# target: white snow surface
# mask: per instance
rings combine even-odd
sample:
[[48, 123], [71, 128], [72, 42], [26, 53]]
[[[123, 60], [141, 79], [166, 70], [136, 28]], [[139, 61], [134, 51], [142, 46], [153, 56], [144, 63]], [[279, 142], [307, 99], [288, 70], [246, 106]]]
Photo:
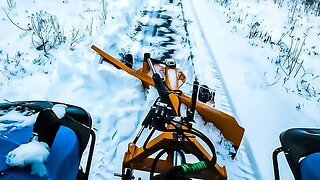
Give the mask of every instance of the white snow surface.
[[[132, 141], [156, 96], [156, 91], [152, 88], [148, 91], [143, 90], [140, 81], [106, 63], [99, 64], [100, 57], [89, 48], [94, 44], [114, 56], [119, 57], [118, 53], [130, 51], [134, 54], [143, 52], [137, 43], [132, 43], [132, 38], [127, 31], [142, 12], [145, 4], [154, 8], [164, 1], [123, 0], [95, 1], [87, 0], [45, 1], [33, 0], [21, 2], [10, 0], [0, 2], [1, 9], [0, 30], [0, 101], [33, 100], [44, 100], [57, 101], [80, 106], [90, 113], [97, 139], [90, 176], [90, 179], [115, 179], [114, 172], [120, 173], [123, 155], [127, 148], [128, 143]], [[194, 53], [193, 69], [177, 60], [177, 66], [182, 68], [187, 77], [194, 77], [193, 72], [201, 82], [206, 84], [211, 88], [215, 88], [216, 84], [212, 74], [213, 65], [218, 67], [226, 92], [227, 100], [216, 97], [217, 108], [235, 116], [241, 126], [245, 128], [245, 140], [242, 145], [248, 154], [238, 153], [236, 159], [249, 159], [251, 167], [242, 166], [240, 170], [232, 164], [233, 160], [218, 161], [226, 166], [230, 179], [273, 179], [272, 160], [272, 151], [280, 146], [279, 135], [284, 130], [294, 127], [320, 127], [320, 104], [314, 96], [309, 97], [298, 94], [295, 89], [297, 81], [308, 80], [317, 88], [319, 69], [319, 54], [308, 55], [308, 51], [303, 52], [300, 58], [304, 60], [305, 70], [311, 72], [301, 78], [291, 78], [283, 85], [284, 73], [276, 75], [275, 64], [270, 62], [279, 54], [278, 49], [258, 40], [247, 38], [250, 23], [259, 22], [263, 31], [271, 34], [274, 41], [278, 40], [284, 31], [289, 29], [288, 18], [289, 11], [285, 7], [279, 8], [271, 1], [233, 0], [226, 8], [212, 0], [182, 0]], [[42, 51], [37, 51], [31, 42], [32, 32], [22, 30], [12, 24], [6, 14], [20, 27], [27, 28], [31, 15], [43, 10], [57, 17], [66, 37], [66, 42], [51, 50], [48, 59]], [[40, 161], [46, 159], [45, 146], [33, 141], [26, 145], [20, 145], [18, 153], [8, 155], [8, 162], [16, 165], [33, 162], [35, 166], [41, 165]], [[307, 32], [306, 47], [311, 52], [319, 52], [319, 36], [315, 34], [319, 31], [319, 17], [307, 15], [298, 18], [299, 27], [293, 34], [302, 39]], [[5, 130], [9, 121], [17, 128], [31, 126], [36, 116], [25, 116], [15, 111], [11, 111], [0, 117], [0, 131]], [[280, 155], [280, 174], [283, 179], [294, 179], [282, 154]], [[197, 124], [197, 128], [206, 133], [218, 132], [212, 127]], [[53, 108], [59, 118], [65, 114], [65, 108], [59, 105]], [[220, 139], [216, 133], [209, 137], [216, 141]], [[223, 107], [225, 101], [231, 101], [230, 108]], [[73, 36], [78, 29], [78, 39], [75, 44]], [[23, 161], [20, 155], [29, 157], [30, 161]], [[291, 39], [286, 36], [281, 41], [288, 43]], [[141, 22], [150, 20], [145, 15]], [[150, 36], [144, 40], [150, 42]], [[275, 79], [280, 82], [274, 84]], [[38, 171], [39, 175], [45, 171]], [[37, 148], [42, 151], [33, 151]], [[136, 39], [143, 38], [138, 35]]]
[[[226, 11], [215, 3], [208, 4], [206, 1], [192, 1], [203, 31], [203, 36], [207, 39], [208, 45], [212, 52], [217, 62], [233, 103], [237, 114], [237, 118], [241, 125], [246, 129], [245, 136], [248, 140], [252, 149], [253, 156], [258, 167], [254, 169], [261, 179], [273, 179], [272, 160], [272, 153], [274, 149], [280, 146], [279, 141], [279, 134], [286, 129], [296, 127], [319, 127], [320, 123], [319, 118], [319, 103], [285, 92], [284, 87], [279, 83], [274, 86], [269, 86], [264, 73], [272, 73], [274, 67], [267, 61], [267, 57], [271, 57], [275, 53], [267, 48], [259, 48], [251, 46], [242, 36], [236, 33], [231, 33], [233, 24], [227, 24]], [[279, 20], [283, 17], [281, 12], [276, 8], [274, 9], [262, 7], [265, 4], [272, 7], [272, 2], [265, 1], [260, 4], [250, 1], [236, 1], [240, 5], [244, 4], [245, 8], [255, 11], [260, 9], [259, 13], [263, 11], [269, 10], [268, 14], [263, 16], [256, 16], [265, 19], [270, 18]], [[293, 179], [288, 166], [284, 160], [284, 156], [280, 156], [280, 176], [284, 179]], [[305, 107], [299, 110], [295, 108], [299, 102]], [[244, 13], [240, 11], [239, 14]]]
[[23, 167], [27, 165], [31, 165], [31, 174], [37, 174], [42, 177], [47, 174], [46, 166], [45, 168], [44, 163], [48, 157], [50, 153], [49, 152], [49, 148], [47, 144], [43, 142], [39, 142], [36, 140], [32, 140], [32, 141], [26, 144], [21, 144], [20, 146], [13, 150], [8, 153], [6, 157], [6, 163], [10, 165], [11, 166], [16, 166]]
[[13, 110], [10, 111], [1, 116], [0, 117], [0, 131], [6, 130], [9, 126], [10, 127], [14, 126], [11, 130], [19, 129], [25, 127], [33, 125], [37, 116], [37, 114], [35, 114], [27, 116], [24, 114], [20, 112]]
[[66, 110], [67, 106], [62, 104], [55, 104], [52, 108], [52, 110], [60, 120], [62, 118], [65, 116], [66, 112]]

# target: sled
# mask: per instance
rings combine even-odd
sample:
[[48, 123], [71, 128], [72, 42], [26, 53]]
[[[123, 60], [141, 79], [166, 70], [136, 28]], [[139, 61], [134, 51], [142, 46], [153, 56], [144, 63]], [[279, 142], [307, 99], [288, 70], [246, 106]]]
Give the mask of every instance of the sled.
[[[114, 174], [125, 180], [130, 180], [135, 179], [134, 170], [149, 172], [149, 179], [155, 180], [159, 179], [163, 180], [168, 179], [188, 179], [192, 178], [203, 179], [227, 179], [226, 167], [220, 167], [216, 162], [217, 158], [215, 153], [215, 149], [211, 141], [203, 134], [199, 131], [193, 128], [195, 110], [197, 110], [205, 122], [213, 123], [221, 132], [224, 137], [233, 143], [235, 150], [237, 150], [243, 137], [244, 129], [238, 124], [234, 118], [204, 103], [197, 100], [199, 88], [199, 83], [195, 81], [193, 87], [192, 97], [187, 96], [179, 88], [185, 83], [186, 79], [185, 75], [177, 67], [171, 59], [164, 62], [159, 61], [150, 57], [148, 53], [144, 54], [143, 63], [143, 67], [136, 71], [132, 69], [133, 57], [130, 55], [126, 55], [123, 62], [119, 61], [93, 45], [92, 49], [102, 56], [103, 61], [105, 61], [141, 80], [144, 87], [155, 86], [159, 96], [151, 108], [144, 120], [140, 131], [132, 142], [128, 144], [128, 149], [124, 156], [121, 174]], [[149, 136], [143, 141], [143, 146], [139, 147], [137, 144], [144, 129], [150, 129]], [[180, 111], [180, 104], [187, 104], [187, 117], [182, 117]], [[191, 155], [200, 161], [196, 163], [187, 162], [186, 154]], [[198, 141], [201, 139], [208, 148], [207, 149]], [[181, 157], [180, 163], [174, 158]], [[167, 155], [165, 159], [161, 158], [165, 153]], [[155, 137], [155, 132], [161, 132]]]
[[[92, 121], [90, 115], [82, 108], [75, 106], [61, 103], [45, 101], [21, 101], [17, 102], [0, 103], [0, 108], [1, 116], [12, 110], [20, 112], [27, 116], [32, 114], [39, 113], [34, 126], [30, 126], [19, 129], [15, 129], [15, 127], [9, 127], [4, 131], [0, 131], [0, 142], [1, 146], [0, 151], [0, 179], [10, 180], [15, 179], [88, 179], [95, 141], [95, 135], [92, 129], [91, 131]], [[44, 164], [47, 170], [47, 174], [43, 177], [36, 175], [31, 175], [30, 171], [30, 167], [11, 167], [5, 163], [6, 159], [5, 156], [11, 151], [19, 146], [19, 145], [28, 143], [33, 138], [34, 134], [38, 135], [40, 141], [46, 142], [51, 147], [49, 151], [50, 155]], [[55, 104], [62, 104], [66, 106], [66, 114], [57, 124], [56, 117], [51, 109]], [[88, 144], [90, 138], [91, 136], [91, 142], [89, 146], [89, 151], [85, 170], [83, 171], [80, 165], [83, 153]]]

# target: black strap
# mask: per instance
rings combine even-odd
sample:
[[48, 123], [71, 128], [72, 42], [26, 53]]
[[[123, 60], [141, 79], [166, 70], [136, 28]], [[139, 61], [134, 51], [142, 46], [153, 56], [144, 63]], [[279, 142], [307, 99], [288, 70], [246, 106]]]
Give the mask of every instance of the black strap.
[[48, 109], [43, 109], [45, 110], [41, 110], [37, 118], [33, 128], [33, 133], [37, 135], [38, 135], [38, 141], [47, 143], [50, 148], [52, 147], [54, 140], [59, 129], [61, 125], [61, 121], [52, 110]]
[[15, 171], [19, 169], [19, 167], [15, 166], [11, 166], [9, 167], [4, 169], [0, 171], [0, 179], [1, 177], [2, 176], [13, 171]]

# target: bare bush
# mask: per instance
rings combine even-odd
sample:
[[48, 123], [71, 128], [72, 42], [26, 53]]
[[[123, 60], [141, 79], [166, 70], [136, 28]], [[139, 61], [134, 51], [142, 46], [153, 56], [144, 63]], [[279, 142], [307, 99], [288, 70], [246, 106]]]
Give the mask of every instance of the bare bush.
[[296, 0], [292, 0], [294, 1], [289, 1], [288, 5], [289, 7], [288, 22], [290, 24], [295, 22], [297, 18], [297, 15], [300, 14], [301, 10], [301, 8], [300, 3]]
[[101, 0], [101, 3], [100, 3], [102, 6], [100, 12], [101, 16], [100, 14], [100, 19], [103, 25], [107, 24], [106, 23], [108, 11], [107, 9], [108, 5], [108, 2], [105, 0]]
[[26, 73], [26, 69], [24, 67], [21, 63], [21, 61], [23, 53], [18, 51], [15, 55], [14, 57], [9, 57], [9, 55], [7, 54], [4, 56], [5, 57], [0, 59], [2, 64], [2, 68], [1, 73], [9, 80], [13, 78], [18, 76], [22, 76]]
[[44, 11], [40, 11], [35, 14], [31, 14], [31, 23], [30, 27], [33, 32], [32, 35], [32, 43], [36, 50], [44, 52], [45, 56], [48, 56], [51, 49], [56, 48], [63, 43], [65, 43], [66, 39], [57, 19], [56, 16], [48, 14], [48, 13]]
[[[301, 10], [305, 10], [303, 11], [308, 14], [313, 14], [316, 16], [320, 16], [320, 1], [318, 0], [274, 0], [274, 3], [278, 5], [279, 8], [285, 6], [283, 5], [287, 5], [289, 9], [289, 17], [291, 17], [292, 18], [288, 20], [293, 20], [294, 15], [301, 11]], [[303, 8], [301, 7], [302, 5], [303, 7]]]
[[82, 32], [82, 35], [78, 29], [77, 31], [74, 27], [71, 31], [71, 38], [70, 42], [69, 46], [70, 44], [70, 49], [71, 51], [75, 50], [75, 46], [81, 41], [82, 41], [85, 35]]
[[[272, 40], [272, 37], [270, 33], [263, 29], [261, 24], [262, 22], [259, 23], [258, 21], [253, 21], [249, 24], [248, 25], [250, 29], [248, 35], [246, 36], [248, 39], [255, 40], [260, 40], [261, 43], [267, 44], [271, 45], [271, 46], [275, 44]], [[251, 45], [258, 45], [253, 42], [252, 41]]]
[[311, 84], [309, 81], [303, 79], [297, 83], [296, 86], [297, 90], [299, 95], [302, 96], [309, 98], [316, 97], [317, 93], [315, 89]]
[[285, 51], [279, 51], [281, 52], [279, 56], [278, 55], [279, 60], [279, 64], [282, 70], [289, 79], [291, 76], [295, 77], [302, 68], [303, 64], [303, 60], [300, 60], [300, 57], [302, 49], [305, 44], [305, 37], [302, 41], [300, 38], [295, 39], [293, 36], [291, 39], [290, 47]]
[[233, 0], [215, 0], [213, 1], [221, 5], [222, 6], [226, 7], [231, 4], [231, 1]]
[[303, 0], [303, 4], [305, 5], [305, 9], [304, 9], [306, 13], [312, 13], [316, 16], [320, 16], [320, 1], [318, 0]]
[[279, 8], [283, 6], [284, 2], [284, 0], [274, 0], [274, 3], [278, 5]]

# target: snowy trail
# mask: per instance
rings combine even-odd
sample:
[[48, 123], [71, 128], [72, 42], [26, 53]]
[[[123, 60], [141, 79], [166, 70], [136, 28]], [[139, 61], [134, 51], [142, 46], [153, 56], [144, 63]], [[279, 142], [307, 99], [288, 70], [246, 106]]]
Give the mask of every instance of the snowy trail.
[[[188, 49], [185, 50], [186, 45], [185, 40], [184, 21], [178, 16], [181, 16], [180, 8], [178, 3], [166, 1], [167, 0], [147, 1], [141, 0], [134, 13], [130, 13], [126, 14], [126, 24], [121, 30], [126, 33], [112, 34], [108, 33], [107, 37], [102, 38], [107, 39], [111, 36], [111, 41], [103, 45], [104, 49], [119, 59], [126, 54], [132, 54], [134, 58], [134, 63], [133, 68], [138, 69], [140, 68], [144, 53], [150, 53], [153, 58], [161, 60], [168, 59], [172, 59], [183, 60], [189, 58], [186, 56]], [[131, 9], [135, 8], [133, 4]]]
[[[212, 49], [204, 31], [208, 31], [208, 25], [202, 23], [209, 23], [209, 21], [201, 21], [198, 14], [202, 9], [198, 0], [195, 4], [193, 1], [184, 1], [186, 12], [190, 12], [189, 17], [192, 22], [190, 25], [190, 32], [194, 38], [191, 40], [196, 42], [193, 42], [195, 54], [195, 72], [198, 77], [206, 84], [214, 85], [213, 89], [215, 90], [216, 94], [216, 108], [233, 116], [238, 119], [235, 109], [230, 96], [228, 92], [221, 73], [213, 53], [211, 49]], [[228, 177], [230, 179], [261, 179], [258, 167], [252, 154], [252, 151], [249, 143], [246, 137], [244, 137], [241, 145], [238, 152], [238, 156], [234, 162], [229, 164], [229, 168], [227, 165]], [[198, 50], [196, 46], [203, 47], [207, 47], [204, 49]]]
[[126, 54], [131, 53], [135, 60], [134, 68], [140, 68], [140, 63], [144, 53], [150, 53], [153, 58], [161, 60], [170, 59], [175, 59], [179, 61], [187, 61], [189, 55], [185, 35], [184, 24], [181, 14], [181, 7], [179, 6], [179, 2], [170, 2], [162, 0], [157, 1], [144, 1], [140, 7], [136, 14], [132, 15], [131, 23], [127, 26], [126, 31], [130, 40], [116, 43], [116, 47], [112, 49], [117, 49], [120, 54]]
[[[206, 134], [216, 146], [218, 162], [227, 167], [228, 179], [273, 179], [273, 174], [271, 154], [280, 145], [279, 134], [285, 130], [294, 127], [319, 127], [320, 111], [319, 103], [300, 94], [301, 78], [293, 79], [285, 86], [281, 85], [282, 76], [278, 84], [270, 85], [274, 81], [275, 69], [274, 60], [278, 58], [278, 48], [271, 47], [260, 38], [247, 39], [252, 25], [261, 24], [257, 31], [272, 36], [272, 41], [277, 42], [282, 34], [295, 26], [294, 38], [307, 37], [302, 56], [306, 72], [310, 73], [307, 78], [319, 74], [319, 36], [318, 32], [319, 18], [301, 12], [296, 14], [297, 21], [296, 26], [287, 23], [291, 10], [286, 7], [278, 8], [274, 1], [262, 1], [182, 0], [135, 0], [79, 1], [74, 0], [62, 1], [23, 1], [9, 0], [0, 3], [2, 9], [0, 55], [0, 94], [3, 101], [39, 100], [58, 101], [79, 106], [90, 112], [93, 122], [93, 128], [98, 136], [89, 179], [118, 179], [113, 175], [120, 172], [123, 156], [128, 144], [135, 136], [145, 115], [157, 94], [155, 90], [143, 91], [140, 81], [106, 63], [99, 64], [100, 57], [89, 48], [93, 44], [121, 60], [123, 54], [132, 53], [135, 59], [134, 69], [140, 68], [143, 53], [150, 52], [155, 59], [171, 58], [177, 60], [177, 67], [186, 74], [188, 82], [181, 89], [187, 94], [191, 94], [192, 81], [197, 77], [201, 83], [216, 91], [216, 108], [236, 117], [245, 129], [245, 136], [235, 161], [222, 154], [230, 152], [218, 130], [208, 124], [204, 126], [201, 117], [197, 115], [195, 127]], [[34, 31], [23, 31], [13, 24], [26, 28], [33, 20], [33, 15], [43, 18], [56, 17], [66, 41], [50, 51], [49, 58], [34, 42]], [[282, 179], [294, 179], [284, 156], [279, 156], [280, 173]], [[16, 127], [24, 127], [35, 118], [16, 123]], [[288, 46], [292, 39], [289, 34], [280, 40]], [[6, 124], [0, 124], [0, 128], [6, 128]], [[296, 82], [300, 87], [295, 88]], [[314, 81], [314, 85], [320, 84]], [[141, 178], [147, 179], [146, 175]]]
[[[171, 3], [162, 0], [158, 1], [144, 1], [143, 6], [143, 12], [135, 14], [131, 24], [126, 28], [131, 40], [117, 44], [117, 49], [125, 49], [120, 53], [132, 53], [136, 60], [134, 67], [139, 66], [144, 52], [150, 52], [153, 57], [163, 60], [169, 58], [175, 59], [182, 70], [187, 72], [188, 82], [185, 88], [186, 92], [191, 89], [190, 87], [195, 76], [198, 78], [201, 84], [205, 84], [216, 91], [216, 107], [220, 110], [236, 117], [236, 112], [233, 106], [225, 86], [213, 54], [207, 41], [195, 9], [185, 11], [186, 8], [190, 8], [189, 2], [176, 1]], [[250, 155], [251, 150], [248, 141], [244, 138], [243, 143], [240, 147], [238, 154], [235, 160], [222, 162], [227, 168], [229, 179], [259, 179], [259, 173], [252, 170], [257, 168], [253, 159]], [[198, 23], [192, 24], [188, 23], [185, 16], [190, 16], [188, 18]], [[223, 152], [218, 150], [218, 155], [224, 159]], [[187, 12], [193, 12], [193, 14], [184, 14]], [[207, 47], [200, 50], [198, 47]]]
[[[134, 56], [133, 68], [137, 69], [141, 67], [141, 61], [143, 54], [149, 52], [153, 58], [163, 60], [166, 58], [170, 58], [186, 62], [190, 56], [185, 39], [184, 23], [181, 17], [181, 7], [176, 3], [170, 3], [167, 1], [161, 0], [159, 1], [141, 1], [139, 8], [132, 14], [128, 14], [132, 18], [127, 25], [122, 27], [122, 31], [126, 32], [127, 38], [122, 34], [118, 33], [116, 36], [127, 39], [121, 41], [117, 40], [118, 37], [114, 37], [115, 35], [110, 33], [112, 41], [104, 45], [104, 49], [120, 59], [122, 55], [130, 53]], [[156, 92], [152, 89], [148, 92], [144, 92], [146, 96], [145, 99], [141, 98], [143, 102], [143, 106], [136, 106], [135, 108], [138, 112], [134, 114], [130, 112], [117, 114], [117, 112], [111, 113], [107, 122], [101, 120], [95, 127], [98, 131], [97, 147], [95, 151], [94, 162], [100, 162], [93, 164], [92, 170], [90, 178], [95, 179], [119, 179], [112, 174], [121, 172], [121, 164], [124, 152], [127, 150], [127, 144], [134, 139], [136, 132], [140, 127], [141, 122], [149, 109], [151, 104], [156, 96]], [[146, 180], [148, 173], [142, 173], [136, 172], [138, 176]], [[185, 70], [189, 69], [188, 63], [186, 63]], [[120, 77], [121, 84], [126, 84]], [[134, 124], [127, 125], [133, 120]], [[120, 128], [113, 129], [115, 126]], [[135, 90], [142, 91], [139, 88]], [[125, 109], [121, 111], [129, 111]], [[126, 128], [122, 128], [125, 124]], [[124, 131], [128, 128], [128, 132]], [[117, 109], [115, 104], [115, 111]]]
[[[19, 86], [30, 87], [30, 89], [14, 89], [14, 91], [2, 91], [3, 97], [10, 97], [14, 99], [45, 99], [65, 102], [78, 105], [86, 109], [92, 116], [94, 122], [93, 126], [97, 134], [97, 139], [90, 179], [118, 179], [112, 174], [121, 172], [121, 162], [128, 143], [133, 139], [156, 93], [151, 90], [147, 93], [141, 91], [141, 82], [120, 71], [106, 64], [100, 65], [93, 63], [85, 63], [96, 55], [91, 52], [87, 53], [80, 53], [82, 51], [87, 52], [88, 44], [71, 54], [67, 54], [63, 51], [59, 51], [57, 58], [65, 61], [56, 61], [56, 70], [52, 76], [39, 75], [15, 82], [23, 85], [13, 83], [12, 87]], [[192, 36], [190, 30], [191, 26], [188, 22], [184, 8], [185, 1], [179, 0], [174, 1], [162, 0], [152, 1], [141, 0], [133, 1], [129, 6], [117, 7], [121, 10], [111, 13], [114, 17], [110, 19], [110, 23], [118, 23], [114, 26], [106, 26], [104, 34], [96, 36], [93, 43], [120, 59], [122, 54], [132, 53], [136, 61], [133, 68], [140, 68], [143, 53], [150, 52], [152, 57], [162, 60], [169, 58], [175, 59], [179, 68], [186, 73], [188, 82], [182, 91], [190, 94], [192, 82], [197, 75], [201, 84], [205, 84], [217, 91], [216, 104], [219, 109], [230, 114], [234, 115], [220, 78], [219, 72], [215, 69], [216, 65], [212, 61], [212, 52], [207, 48], [202, 48], [203, 52], [198, 49], [195, 43], [202, 47], [208, 47], [204, 36], [199, 38]], [[236, 160], [225, 164], [227, 167], [229, 179], [246, 178], [253, 173], [247, 168], [251, 166], [241, 161], [245, 158], [237, 158]], [[195, 125], [212, 139], [217, 147], [217, 156], [224, 158], [222, 147], [219, 143], [220, 133], [213, 132], [209, 126], [205, 126], [200, 122]], [[198, 60], [205, 60], [208, 69], [204, 70], [200, 68], [202, 63]], [[210, 71], [212, 76], [206, 76], [205, 73]], [[38, 81], [46, 81], [40, 86]], [[117, 91], [122, 88], [126, 87], [124, 91]], [[73, 61], [67, 61], [68, 57]], [[242, 175], [243, 172], [248, 176]]]
[[[190, 8], [189, 2], [180, 2], [170, 3], [162, 1], [154, 1], [152, 2], [146, 2], [143, 6], [144, 11], [141, 15], [137, 14], [132, 24], [128, 28], [128, 32], [132, 32], [133, 41], [126, 45], [126, 48], [120, 47], [124, 49], [130, 49], [129, 53], [133, 53], [137, 59], [141, 59], [144, 52], [152, 52], [152, 55], [162, 60], [169, 58], [173, 58], [178, 61], [182, 68], [188, 69], [188, 74], [189, 86], [196, 75], [199, 79], [200, 83], [205, 84], [216, 91], [216, 107], [224, 112], [236, 117], [236, 112], [227, 91], [213, 54], [207, 41], [195, 9], [185, 11], [184, 5]], [[257, 170], [257, 166], [251, 154], [250, 145], [245, 137], [240, 148], [238, 156], [234, 161], [226, 163], [229, 179], [235, 179], [239, 178], [246, 179], [259, 179], [259, 172], [253, 170]], [[192, 16], [196, 22], [196, 27], [191, 27], [195, 25], [188, 24], [185, 17], [185, 12], [193, 12]], [[197, 47], [207, 47], [199, 50]], [[187, 32], [190, 27], [191, 31]], [[204, 62], [207, 65], [203, 66]], [[210, 72], [210, 77], [207, 72]]]
[[[284, 130], [290, 127], [315, 126], [317, 121], [305, 123], [304, 120], [309, 118], [308, 113], [316, 112], [312, 117], [319, 117], [318, 112], [306, 108], [300, 113], [294, 109], [295, 104], [302, 101], [296, 98], [288, 97], [285, 93], [281, 93], [276, 87], [267, 87], [263, 81], [263, 75], [269, 67], [268, 62], [263, 62], [263, 57], [271, 51], [265, 51], [266, 48], [258, 50], [247, 44], [246, 40], [237, 36], [228, 31], [234, 26], [226, 23], [224, 8], [212, 1], [201, 0], [197, 1], [183, 1], [186, 16], [189, 32], [186, 32], [181, 24], [185, 21], [176, 21], [177, 17], [182, 13], [177, 7], [169, 6], [167, 1], [144, 1], [145, 4], [139, 5], [139, 9], [153, 11], [171, 9], [172, 23], [177, 33], [171, 35], [175, 37], [183, 34], [184, 41], [178, 41], [166, 47], [167, 48], [174, 46], [175, 50], [173, 58], [180, 61], [180, 67], [184, 72], [189, 70], [187, 75], [189, 82], [189, 86], [194, 78], [192, 74], [196, 73], [199, 78], [201, 84], [207, 84], [212, 89], [219, 91], [222, 87], [219, 83], [219, 74], [214, 69], [213, 56], [217, 58], [219, 69], [223, 72], [224, 86], [227, 86], [230, 93], [229, 95], [224, 95], [226, 91], [217, 92], [216, 99], [217, 108], [235, 116], [246, 129], [245, 136], [235, 163], [226, 164], [228, 173], [230, 179], [271, 179], [273, 175], [272, 170], [271, 154], [274, 149], [279, 146], [278, 135]], [[131, 22], [136, 22], [134, 25], [140, 21], [146, 24], [149, 22], [150, 26], [142, 26], [144, 33], [137, 33], [134, 41], [127, 41], [126, 43], [130, 42], [131, 46], [119, 46], [113, 50], [130, 47], [129, 51], [133, 53], [140, 52], [135, 57], [142, 56], [142, 52], [152, 52], [154, 57], [161, 57], [162, 51], [157, 43], [167, 38], [156, 36], [152, 36], [155, 27], [151, 25], [158, 23], [157, 15], [146, 15], [142, 16], [138, 13]], [[287, 177], [291, 175], [290, 171], [282, 168], [284, 177]], [[195, 17], [197, 17], [202, 27], [202, 32], [197, 24]], [[228, 98], [233, 100], [234, 107], [230, 106]], [[133, 25], [131, 29], [132, 33], [136, 32]], [[191, 7], [196, 11], [197, 15], [195, 16]], [[281, 164], [287, 165], [283, 159]], [[177, 23], [181, 28], [177, 29]], [[202, 130], [207, 132], [207, 128]], [[293, 179], [289, 177], [284, 179]]]

